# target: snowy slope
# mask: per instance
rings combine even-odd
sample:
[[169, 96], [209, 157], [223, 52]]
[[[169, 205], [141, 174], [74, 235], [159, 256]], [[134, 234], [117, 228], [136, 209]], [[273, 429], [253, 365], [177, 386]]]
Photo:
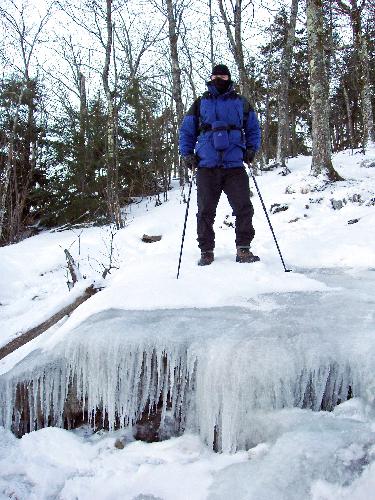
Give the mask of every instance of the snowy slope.
[[[227, 308], [234, 316], [236, 309], [263, 317], [282, 321], [282, 311], [287, 305], [277, 300], [278, 295], [293, 297], [341, 297], [343, 304], [331, 302], [336, 315], [341, 307], [340, 339], [334, 338], [335, 316], [327, 318], [328, 339], [315, 337], [314, 350], [318, 358], [331, 355], [323, 350], [328, 346], [345, 355], [354, 353], [357, 362], [362, 361], [363, 398], [349, 401], [337, 407], [333, 413], [315, 413], [297, 408], [273, 411], [259, 410], [244, 426], [251, 426], [252, 444], [248, 452], [216, 455], [196, 435], [186, 435], [161, 443], [127, 443], [133, 439], [126, 431], [89, 436], [57, 429], [40, 430], [17, 440], [6, 429], [0, 432], [0, 498], [48, 498], [205, 499], [303, 499], [372, 499], [375, 449], [374, 387], [370, 378], [373, 349], [371, 332], [375, 330], [373, 304], [375, 256], [373, 244], [375, 221], [375, 169], [359, 167], [363, 155], [342, 153], [334, 158], [335, 167], [346, 181], [326, 186], [322, 180], [308, 177], [310, 159], [302, 157], [290, 161], [291, 175], [284, 177], [276, 170], [256, 178], [268, 208], [275, 203], [288, 205], [288, 210], [270, 215], [286, 264], [295, 271], [285, 275], [258, 198], [254, 196], [256, 236], [252, 250], [262, 258], [261, 263], [242, 265], [234, 263], [234, 229], [223, 223], [233, 221], [226, 198], [222, 198], [216, 221], [216, 261], [206, 269], [195, 266], [199, 255], [195, 239], [195, 191], [191, 205], [180, 279], [176, 280], [179, 247], [185, 208], [178, 188], [171, 192], [167, 203], [157, 207], [146, 201], [128, 208], [128, 225], [115, 236], [119, 267], [105, 280], [106, 288], [84, 304], [69, 318], [42, 336], [0, 362], [0, 372], [5, 375], [24, 370], [24, 363], [12, 368], [33, 349], [41, 346], [45, 355], [61, 356], [63, 347], [79, 342], [79, 324], [120, 310], [146, 310], [155, 315], [157, 310], [189, 308]], [[108, 237], [103, 229], [89, 227], [80, 236], [80, 256], [77, 237], [73, 232], [45, 233], [13, 246], [0, 249], [0, 263], [3, 280], [0, 294], [1, 344], [42, 321], [69, 301], [89, 282], [100, 279], [100, 262], [106, 262], [105, 248]], [[268, 377], [277, 377], [276, 361], [293, 378], [288, 350], [282, 351], [282, 337], [274, 349], [274, 356], [252, 367]], [[76, 290], [67, 292], [63, 248], [70, 247], [87, 279]], [[203, 321], [194, 351], [217, 357], [221, 349], [229, 355], [234, 344], [245, 346], [244, 339], [227, 336], [227, 346], [210, 353], [213, 345], [203, 343], [205, 332]], [[228, 380], [212, 373], [209, 379], [227, 388], [228, 403], [235, 404], [237, 392], [230, 393], [247, 373], [239, 365], [238, 377]], [[140, 240], [144, 234], [162, 234], [160, 243], [146, 244]], [[208, 420], [216, 417], [206, 413], [217, 403], [213, 397], [201, 411]], [[238, 348], [236, 361], [246, 367], [247, 351]], [[113, 446], [117, 436], [127, 444], [122, 451]], [[259, 353], [265, 340], [258, 329]], [[332, 201], [341, 202], [342, 208], [334, 211]], [[360, 317], [358, 332], [350, 326]], [[161, 350], [167, 335], [157, 340]], [[233, 434], [241, 431], [233, 424]], [[213, 396], [219, 385], [211, 388]], [[261, 363], [270, 370], [262, 371]], [[326, 324], [323, 315], [319, 324]]]
[[[341, 153], [335, 156], [335, 167], [346, 180], [321, 190], [324, 182], [308, 176], [310, 158], [302, 157], [290, 161], [291, 175], [284, 177], [276, 170], [257, 178], [267, 208], [276, 203], [287, 203], [290, 209], [270, 216], [286, 265], [296, 271], [285, 275], [258, 197], [254, 196], [256, 238], [253, 243], [253, 251], [261, 256], [261, 262], [251, 266], [235, 265], [234, 229], [223, 223], [234, 221], [225, 195], [221, 198], [216, 219], [216, 259], [213, 265], [203, 269], [196, 266], [199, 255], [195, 231], [195, 189], [193, 193], [187, 228], [180, 280], [176, 280], [177, 269], [185, 207], [178, 187], [169, 194], [169, 201], [156, 208], [151, 201], [128, 207], [127, 227], [117, 233], [115, 242], [120, 269], [112, 273], [107, 280], [108, 289], [102, 292], [80, 308], [80, 313], [73, 315], [72, 321], [79, 321], [93, 313], [112, 307], [128, 309], [148, 309], [178, 307], [209, 307], [235, 305], [246, 306], [248, 299], [270, 292], [322, 290], [325, 285], [298, 272], [298, 268], [342, 267], [347, 268], [375, 268], [373, 237], [375, 222], [375, 210], [371, 201], [375, 196], [375, 169], [358, 167], [364, 156]], [[80, 286], [86, 286], [91, 280], [100, 279], [101, 264], [108, 261], [106, 246], [109, 241], [109, 229], [87, 228], [82, 231], [48, 232], [8, 247], [0, 248], [0, 264], [2, 280], [0, 291], [0, 346], [21, 332], [43, 321], [70, 300], [77, 291], [69, 292], [66, 285], [66, 267], [63, 249], [69, 248], [74, 258], [80, 262], [82, 272], [88, 277]], [[143, 243], [140, 238], [145, 234], [162, 234], [161, 242], [151, 244]], [[341, 210], [332, 210], [331, 199], [348, 201]], [[357, 223], [348, 225], [349, 220], [360, 219]], [[359, 196], [360, 202], [350, 200]], [[80, 238], [80, 254], [77, 246]]]

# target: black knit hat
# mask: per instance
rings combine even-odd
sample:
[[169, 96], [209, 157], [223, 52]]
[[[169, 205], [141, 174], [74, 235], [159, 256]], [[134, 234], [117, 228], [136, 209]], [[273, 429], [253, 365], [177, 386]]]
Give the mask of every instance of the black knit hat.
[[214, 75], [228, 75], [230, 79], [231, 78], [231, 74], [227, 66], [223, 64], [219, 64], [219, 65], [214, 66], [211, 74]]

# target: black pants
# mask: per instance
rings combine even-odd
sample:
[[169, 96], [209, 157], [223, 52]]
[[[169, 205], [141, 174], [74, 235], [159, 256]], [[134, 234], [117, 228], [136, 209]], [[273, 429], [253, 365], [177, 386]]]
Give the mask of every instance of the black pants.
[[217, 207], [222, 191], [226, 194], [236, 220], [235, 228], [236, 234], [236, 247], [249, 247], [254, 237], [255, 233], [252, 223], [252, 219], [254, 211], [250, 198], [249, 179], [247, 174], [244, 168], [209, 168], [199, 167], [197, 173], [197, 201], [198, 205], [197, 224], [198, 243], [201, 251], [209, 251], [214, 249], [215, 245], [215, 236], [213, 226]]

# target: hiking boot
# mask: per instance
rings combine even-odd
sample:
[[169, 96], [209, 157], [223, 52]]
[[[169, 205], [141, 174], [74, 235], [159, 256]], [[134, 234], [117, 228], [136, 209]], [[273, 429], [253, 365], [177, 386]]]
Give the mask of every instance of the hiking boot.
[[251, 263], [255, 262], [260, 261], [260, 258], [252, 253], [249, 248], [237, 248], [236, 262], [243, 263]]
[[214, 260], [214, 252], [212, 251], [207, 251], [205, 252], [201, 252], [201, 257], [198, 263], [199, 266], [203, 266], [210, 265]]

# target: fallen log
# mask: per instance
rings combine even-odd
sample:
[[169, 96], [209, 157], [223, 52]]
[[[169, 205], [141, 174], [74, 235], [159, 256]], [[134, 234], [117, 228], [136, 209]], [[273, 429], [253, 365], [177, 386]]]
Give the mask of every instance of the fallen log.
[[160, 235], [150, 235], [144, 234], [141, 240], [146, 243], [151, 243], [160, 241], [162, 238], [162, 236]]
[[63, 308], [41, 324], [27, 331], [0, 348], [0, 360], [14, 351], [43, 333], [67, 315], [69, 315], [84, 302], [99, 291], [100, 291], [100, 288], [96, 288], [92, 285], [85, 289], [82, 295], [77, 298], [74, 302]]

